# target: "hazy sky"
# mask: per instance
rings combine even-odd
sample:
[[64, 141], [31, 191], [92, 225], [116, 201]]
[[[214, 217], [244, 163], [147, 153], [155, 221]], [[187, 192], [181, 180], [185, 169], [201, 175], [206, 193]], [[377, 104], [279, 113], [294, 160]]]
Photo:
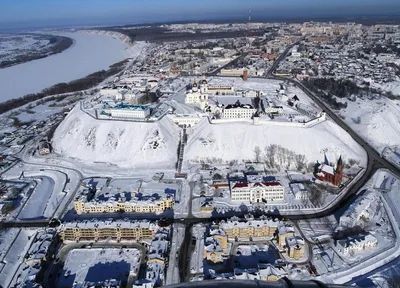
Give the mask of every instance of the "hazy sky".
[[247, 9], [251, 5], [254, 19], [283, 16], [288, 17], [308, 16], [312, 17], [327, 16], [337, 16], [400, 13], [400, 0], [394, 0], [257, 0], [120, 0], [1, 0], [0, 19], [0, 27], [18, 27], [54, 25], [104, 25], [124, 23], [136, 23], [165, 21], [226, 19], [232, 18], [245, 20], [247, 16]]

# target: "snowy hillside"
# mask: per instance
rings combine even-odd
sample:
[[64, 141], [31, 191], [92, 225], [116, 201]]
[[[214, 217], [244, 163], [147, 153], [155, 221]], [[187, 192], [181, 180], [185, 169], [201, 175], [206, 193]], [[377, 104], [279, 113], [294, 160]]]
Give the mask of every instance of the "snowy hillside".
[[79, 106], [76, 106], [69, 114], [56, 130], [53, 140], [53, 147], [56, 153], [62, 154], [64, 156], [76, 158], [85, 162], [107, 162], [115, 164], [121, 167], [148, 167], [152, 165], [158, 167], [174, 167], [177, 156], [177, 147], [179, 140], [179, 129], [165, 116], [161, 121], [154, 123], [124, 122], [116, 121], [97, 120], [92, 118], [80, 110]]
[[[361, 165], [366, 165], [366, 155], [364, 150], [345, 132], [337, 125], [329, 121], [320, 124], [311, 128], [303, 128], [261, 125], [256, 126], [249, 123], [238, 123], [210, 124], [204, 120], [193, 128], [188, 139], [188, 144], [185, 149], [185, 160], [196, 161], [211, 159], [213, 158], [220, 159], [225, 163], [234, 160], [255, 161], [255, 150], [257, 146], [261, 149], [261, 157], [267, 154], [265, 148], [273, 143], [294, 152], [295, 153], [282, 149], [274, 154], [276, 164], [279, 162], [281, 167], [287, 166], [287, 160], [280, 160], [287, 157], [288, 154], [292, 154], [294, 159], [296, 154], [300, 154], [305, 156], [304, 162], [308, 164], [317, 160], [323, 161], [325, 152], [330, 161], [335, 162], [341, 154], [345, 161], [351, 158], [359, 160]], [[294, 165], [296, 160], [292, 160], [290, 165]]]
[[380, 99], [372, 100], [364, 99], [358, 99], [354, 102], [348, 101], [348, 108], [341, 111], [341, 114], [346, 117], [345, 120], [351, 127], [353, 129], [362, 136], [380, 153], [382, 152], [385, 147], [400, 147], [400, 125], [399, 121], [400, 117], [400, 101], [396, 100], [391, 100], [383, 97]]

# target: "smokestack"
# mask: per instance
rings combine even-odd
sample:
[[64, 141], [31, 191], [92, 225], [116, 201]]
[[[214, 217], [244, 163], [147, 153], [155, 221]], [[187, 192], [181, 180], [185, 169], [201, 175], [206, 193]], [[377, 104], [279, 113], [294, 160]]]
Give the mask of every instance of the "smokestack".
[[248, 77], [248, 73], [247, 70], [244, 70], [243, 72], [243, 76], [242, 77], [244, 81], [247, 81]]

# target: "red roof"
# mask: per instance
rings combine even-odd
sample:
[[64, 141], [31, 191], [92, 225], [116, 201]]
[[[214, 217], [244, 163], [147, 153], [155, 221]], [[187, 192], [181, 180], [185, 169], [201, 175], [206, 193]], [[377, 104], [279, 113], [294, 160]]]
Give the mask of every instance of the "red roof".
[[262, 184], [266, 186], [281, 186], [281, 183], [276, 181], [272, 182], [263, 182]]
[[232, 187], [235, 188], [239, 188], [248, 187], [248, 183], [237, 183]]
[[[258, 182], [254, 183], [254, 186], [261, 186], [260, 184], [264, 185], [265, 186], [281, 186], [281, 183], [277, 181], [273, 181], [275, 182], [264, 182], [260, 183]], [[235, 188], [239, 188], [248, 187], [248, 183], [237, 183], [232, 187]]]

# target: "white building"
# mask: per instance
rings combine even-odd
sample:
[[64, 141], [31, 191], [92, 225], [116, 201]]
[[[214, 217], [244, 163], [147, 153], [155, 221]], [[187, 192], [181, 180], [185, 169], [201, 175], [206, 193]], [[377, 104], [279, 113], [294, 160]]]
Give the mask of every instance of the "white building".
[[242, 68], [240, 69], [221, 69], [221, 75], [228, 76], [242, 76], [243, 74], [244, 69]]
[[119, 92], [119, 91], [118, 87], [103, 87], [100, 91], [100, 95], [105, 96], [114, 96], [118, 94]]
[[131, 104], [137, 104], [138, 102], [138, 100], [142, 94], [138, 91], [129, 90], [123, 89], [125, 90], [121, 90], [114, 96], [116, 102], [125, 101], [130, 103]]
[[42, 155], [46, 155], [51, 153], [50, 146], [50, 144], [46, 141], [41, 141], [39, 144], [39, 154]]
[[364, 236], [362, 235], [354, 237], [350, 237], [346, 239], [338, 241], [338, 250], [345, 256], [352, 256], [352, 254], [375, 247], [379, 244], [376, 238], [370, 234]]
[[203, 117], [199, 115], [187, 114], [176, 114], [178, 115], [173, 115], [172, 118], [173, 121], [176, 125], [186, 127], [192, 127], [200, 122]]
[[201, 92], [198, 88], [198, 84], [195, 82], [194, 84], [193, 82], [192, 89], [188, 91], [187, 92], [185, 98], [185, 104], [189, 104], [198, 106], [200, 109], [204, 109], [208, 104], [208, 95]]
[[235, 90], [233, 86], [229, 85], [218, 84], [212, 85], [206, 83], [202, 83], [201, 88], [202, 93], [212, 95], [233, 95], [235, 92]]
[[149, 116], [150, 114], [150, 109], [148, 106], [134, 105], [130, 105], [120, 104], [116, 106], [115, 107], [103, 109], [103, 114], [106, 114], [111, 117], [120, 118], [127, 118], [131, 119], [138, 118], [143, 119]]
[[295, 197], [296, 200], [302, 200], [310, 198], [308, 196], [308, 195], [307, 191], [302, 183], [292, 183], [291, 185], [290, 183], [290, 187], [292, 191], [292, 192]]
[[228, 119], [251, 119], [256, 112], [257, 110], [252, 107], [252, 106], [248, 104], [243, 104], [237, 103], [233, 105], [227, 105], [223, 110], [223, 118]]
[[236, 202], [240, 202], [247, 201], [253, 203], [260, 203], [274, 201], [280, 201], [284, 199], [284, 188], [279, 182], [275, 181], [273, 182], [267, 182], [245, 183], [238, 183], [234, 184], [231, 188], [231, 200]]
[[283, 107], [281, 106], [269, 106], [268, 108], [267, 106], [266, 113], [269, 114], [279, 114], [279, 115], [283, 114]]

